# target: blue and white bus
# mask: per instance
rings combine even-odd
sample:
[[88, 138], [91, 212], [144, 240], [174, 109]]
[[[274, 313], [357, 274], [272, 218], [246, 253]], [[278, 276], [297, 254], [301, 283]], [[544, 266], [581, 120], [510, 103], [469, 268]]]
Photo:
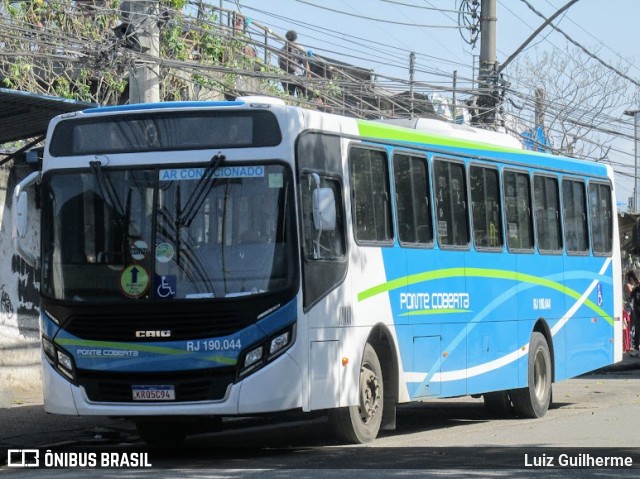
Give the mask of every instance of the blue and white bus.
[[[621, 269], [612, 170], [606, 165], [521, 150], [519, 142], [505, 135], [424, 119], [391, 123], [358, 120], [285, 105], [281, 100], [247, 96], [230, 102], [182, 102], [97, 108], [59, 116], [50, 123], [41, 171], [26, 178], [15, 190], [14, 238], [18, 252], [41, 269], [41, 324], [45, 409], [52, 414], [126, 416], [135, 420], [142, 437], [149, 442], [181, 442], [193, 420], [284, 411], [327, 411], [334, 428], [345, 441], [361, 443], [375, 439], [381, 429], [393, 429], [399, 403], [480, 394], [492, 413], [543, 417], [551, 401], [552, 383], [621, 361]], [[31, 188], [38, 188], [42, 244], [37, 255], [25, 244]]]

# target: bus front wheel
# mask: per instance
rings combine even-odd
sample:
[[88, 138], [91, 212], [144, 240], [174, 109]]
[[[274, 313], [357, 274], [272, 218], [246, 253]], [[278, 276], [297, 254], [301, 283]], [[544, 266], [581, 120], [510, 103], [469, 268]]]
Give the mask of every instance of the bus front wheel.
[[331, 410], [329, 416], [332, 426], [339, 438], [351, 443], [364, 443], [372, 441], [376, 438], [380, 429], [383, 411], [384, 396], [382, 370], [377, 354], [371, 344], [366, 344], [360, 371], [359, 386], [359, 405]]
[[551, 357], [548, 344], [544, 336], [538, 332], [533, 332], [531, 337], [528, 358], [528, 387], [511, 391], [510, 395], [513, 405], [514, 410], [518, 416], [525, 418], [538, 418], [545, 415], [549, 407], [551, 400], [551, 380], [552, 376], [551, 367]]

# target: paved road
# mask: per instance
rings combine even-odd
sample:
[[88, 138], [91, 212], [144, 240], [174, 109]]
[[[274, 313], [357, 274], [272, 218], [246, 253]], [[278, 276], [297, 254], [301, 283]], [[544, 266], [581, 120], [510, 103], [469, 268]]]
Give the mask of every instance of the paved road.
[[[158, 477], [175, 477], [177, 468], [184, 477], [217, 477], [250, 477], [260, 470], [267, 477], [323, 477], [329, 474], [338, 477], [371, 477], [367, 472], [378, 471], [378, 475], [404, 477], [426, 477], [423, 467], [432, 466], [434, 477], [453, 468], [457, 470], [457, 477], [494, 477], [487, 465], [502, 470], [546, 460], [557, 452], [556, 447], [572, 447], [575, 454], [590, 453], [590, 447], [615, 447], [617, 451], [634, 455], [635, 465], [640, 467], [640, 449], [626, 450], [640, 444], [640, 359], [628, 358], [614, 370], [554, 384], [554, 405], [544, 418], [536, 420], [490, 420], [486, 414], [481, 399], [463, 398], [402, 407], [398, 414], [398, 430], [384, 434], [371, 445], [345, 447], [337, 444], [324, 417], [281, 416], [276, 419], [225, 420], [226, 431], [189, 437], [185, 448], [178, 450], [146, 449], [129, 422], [104, 418], [78, 418], [45, 415], [38, 395], [18, 399], [22, 404], [0, 410], [0, 446], [15, 448], [53, 447], [55, 451], [90, 446], [85, 452], [146, 452]], [[5, 468], [0, 471], [16, 477], [61, 477], [60, 470], [30, 471]], [[615, 475], [599, 469], [599, 477], [624, 477], [630, 470], [612, 470]], [[104, 469], [95, 471], [96, 477], [116, 477], [108, 473], [125, 471]], [[128, 470], [127, 474], [142, 478], [152, 470]], [[582, 477], [563, 470], [564, 477]], [[524, 456], [532, 451], [542, 457]]]

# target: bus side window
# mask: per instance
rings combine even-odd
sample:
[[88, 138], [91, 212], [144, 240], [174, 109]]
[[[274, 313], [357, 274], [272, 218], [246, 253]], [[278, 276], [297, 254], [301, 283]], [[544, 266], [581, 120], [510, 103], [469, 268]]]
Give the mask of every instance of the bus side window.
[[534, 176], [534, 190], [535, 212], [536, 230], [539, 249], [544, 252], [551, 253], [560, 253], [562, 249], [562, 234], [559, 199], [558, 184], [557, 178], [546, 176]]
[[349, 162], [354, 230], [357, 241], [366, 244], [390, 244], [393, 240], [390, 190], [389, 183], [387, 156], [383, 150], [360, 147], [352, 147], [349, 153]]
[[470, 176], [473, 222], [473, 236], [476, 247], [483, 248], [502, 248], [503, 244], [502, 222], [501, 217], [502, 217], [499, 191], [499, 177], [497, 169], [475, 166], [470, 167]]
[[396, 153], [393, 158], [395, 187], [399, 240], [402, 245], [415, 246], [428, 246], [433, 244], [433, 238], [432, 217], [430, 201], [429, 182], [426, 157], [422, 157]]
[[611, 190], [608, 185], [593, 183], [589, 183], [589, 199], [593, 252], [602, 255], [610, 255], [612, 251], [613, 239], [613, 214], [611, 196]]
[[469, 225], [464, 164], [450, 161], [436, 160], [434, 166], [436, 209], [436, 220], [438, 240], [441, 246], [462, 246], [467, 247], [469, 243]]
[[[300, 184], [303, 212], [304, 254], [307, 259], [326, 260], [335, 260], [343, 258], [345, 254], [345, 244], [342, 211], [343, 213], [341, 185], [339, 179], [312, 173], [306, 173], [302, 175]], [[336, 227], [331, 230], [318, 231], [314, 223], [313, 212], [313, 192], [318, 188], [329, 188], [333, 191], [336, 204]], [[319, 179], [319, 184], [316, 184], [316, 179]]]
[[569, 254], [584, 254], [589, 250], [589, 246], [586, 207], [585, 188], [583, 181], [567, 180], [563, 180], [563, 201], [564, 217], [565, 237], [566, 247]]
[[[331, 291], [342, 283], [347, 273], [347, 245], [345, 217], [345, 198], [343, 178], [342, 147], [339, 135], [314, 132], [304, 132], [297, 138], [296, 155], [298, 165], [298, 208], [302, 232], [301, 245], [302, 250], [303, 310], [308, 311]], [[319, 232], [315, 227], [313, 219], [313, 192], [318, 188], [331, 188], [334, 194], [336, 216], [334, 229]], [[316, 182], [316, 176], [319, 181], [319, 186]]]
[[530, 182], [529, 175], [524, 172], [504, 171], [504, 199], [506, 218], [507, 243], [509, 248], [513, 250], [523, 250], [532, 251], [534, 246], [530, 186]]

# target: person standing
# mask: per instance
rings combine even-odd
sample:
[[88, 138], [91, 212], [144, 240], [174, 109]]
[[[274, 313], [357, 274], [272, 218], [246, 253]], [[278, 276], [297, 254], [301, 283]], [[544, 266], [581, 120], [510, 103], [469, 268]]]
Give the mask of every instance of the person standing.
[[[631, 351], [630, 355], [635, 357], [639, 356], [640, 338], [640, 283], [636, 275], [633, 271], [630, 271], [627, 276], [627, 281], [625, 285], [625, 292], [628, 292], [630, 288], [629, 300], [631, 303], [632, 337]], [[631, 288], [632, 283], [634, 285], [632, 289]]]
[[633, 303], [632, 294], [634, 289], [638, 283], [635, 273], [630, 270], [625, 275], [625, 284], [623, 290], [623, 352], [627, 352], [631, 350], [631, 338], [632, 318], [635, 314], [633, 310]]
[[[296, 42], [297, 38], [297, 34], [294, 30], [290, 30], [285, 34], [286, 40], [279, 57], [279, 67], [288, 74], [303, 78], [308, 78], [310, 74], [309, 64], [304, 50]], [[306, 88], [297, 82], [282, 81], [283, 88], [290, 95], [295, 95], [299, 97], [308, 95]]]

